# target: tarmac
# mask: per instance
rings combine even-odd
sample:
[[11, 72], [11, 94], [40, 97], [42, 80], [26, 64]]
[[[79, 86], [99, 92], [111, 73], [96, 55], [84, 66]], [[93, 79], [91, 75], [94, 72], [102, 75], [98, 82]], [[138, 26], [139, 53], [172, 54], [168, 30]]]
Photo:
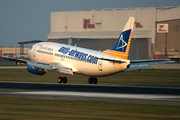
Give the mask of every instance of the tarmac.
[[143, 86], [145, 87], [133, 86], [115, 86], [95, 85], [91, 85], [69, 84], [64, 84], [42, 83], [28, 83], [8, 82], [0, 82], [0, 97], [25, 97], [29, 98], [48, 99], [55, 99], [76, 100], [80, 100], [101, 101], [117, 102], [136, 103], [140, 103], [157, 104], [176, 105], [180, 105], [180, 88], [156, 87], [149, 87]]

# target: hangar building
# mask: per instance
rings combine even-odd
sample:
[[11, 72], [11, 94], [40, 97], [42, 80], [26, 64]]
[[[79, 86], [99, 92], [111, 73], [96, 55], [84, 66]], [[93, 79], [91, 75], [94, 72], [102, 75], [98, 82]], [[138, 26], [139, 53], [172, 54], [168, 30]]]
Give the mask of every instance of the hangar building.
[[[17, 55], [17, 51], [20, 51], [21, 48], [20, 47], [16, 47], [16, 44], [15, 47], [4, 47], [0, 46], [0, 57], [20, 57], [18, 56]], [[22, 48], [24, 49], [24, 55], [27, 55], [30, 48], [31, 47], [26, 47]]]
[[180, 6], [178, 7], [162, 7], [154, 8], [156, 7], [148, 8], [130, 8], [120, 9], [122, 8], [112, 9], [93, 10], [87, 11], [75, 11], [55, 12], [51, 12], [51, 31], [48, 36], [48, 41], [54, 42], [58, 42], [66, 44], [68, 43], [68, 39], [59, 39], [59, 37], [68, 37], [71, 35], [75, 37], [90, 37], [90, 39], [73, 39], [71, 44], [77, 46], [96, 50], [100, 50], [102, 51], [109, 48], [113, 47], [117, 40], [121, 32], [127, 21], [130, 16], [135, 17], [135, 22], [134, 31], [132, 37], [131, 47], [130, 48], [129, 59], [133, 60], [138, 59], [161, 58], [165, 58], [165, 34], [161, 33], [156, 33], [156, 24], [165, 23], [169, 25], [169, 31], [167, 34], [167, 53], [168, 57], [175, 58], [180, 58], [180, 13], [179, 15], [180, 10]]

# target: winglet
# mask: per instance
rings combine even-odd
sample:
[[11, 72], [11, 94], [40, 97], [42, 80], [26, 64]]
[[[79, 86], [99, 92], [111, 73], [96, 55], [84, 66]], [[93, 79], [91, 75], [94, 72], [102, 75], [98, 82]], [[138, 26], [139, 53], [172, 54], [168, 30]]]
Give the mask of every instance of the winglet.
[[19, 55], [18, 50], [17, 51], [17, 56], [24, 57], [28, 57], [28, 55]]
[[17, 51], [17, 56], [19, 56], [18, 49]]

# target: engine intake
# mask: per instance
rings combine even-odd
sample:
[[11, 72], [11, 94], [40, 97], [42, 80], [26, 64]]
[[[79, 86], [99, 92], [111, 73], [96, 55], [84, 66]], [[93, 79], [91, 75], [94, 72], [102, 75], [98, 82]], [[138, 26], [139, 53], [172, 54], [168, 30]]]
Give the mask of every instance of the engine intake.
[[27, 70], [31, 73], [39, 75], [44, 75], [46, 72], [46, 70], [42, 68], [36, 67], [34, 67], [30, 65], [28, 65], [27, 68]]

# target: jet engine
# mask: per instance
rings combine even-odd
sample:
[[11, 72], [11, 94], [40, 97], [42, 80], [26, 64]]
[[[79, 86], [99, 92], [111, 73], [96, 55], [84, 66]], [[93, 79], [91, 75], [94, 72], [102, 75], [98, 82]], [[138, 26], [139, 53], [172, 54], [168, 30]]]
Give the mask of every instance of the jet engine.
[[31, 73], [39, 75], [44, 75], [46, 72], [46, 70], [42, 68], [36, 67], [29, 65], [27, 66], [27, 70]]

